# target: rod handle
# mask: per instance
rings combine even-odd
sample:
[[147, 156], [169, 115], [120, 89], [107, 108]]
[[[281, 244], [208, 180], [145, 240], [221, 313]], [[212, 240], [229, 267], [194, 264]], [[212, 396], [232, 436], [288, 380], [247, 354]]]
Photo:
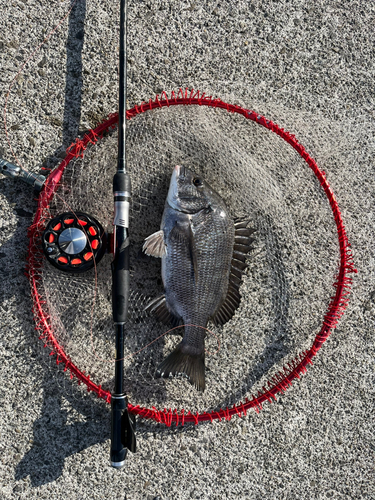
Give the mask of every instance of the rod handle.
[[129, 237], [127, 237], [118, 249], [114, 260], [112, 264], [112, 295], [113, 317], [114, 323], [125, 323], [128, 311], [128, 300], [130, 288], [129, 257]]
[[121, 468], [125, 463], [127, 452], [129, 449], [132, 453], [136, 452], [135, 419], [135, 417], [129, 413], [127, 407], [128, 403], [125, 394], [113, 395], [111, 399], [111, 405], [112, 409], [111, 416], [111, 446], [110, 455], [111, 465], [116, 468]]
[[127, 453], [127, 448], [123, 446], [121, 435], [121, 426], [122, 412], [126, 409], [127, 405], [125, 396], [120, 396], [112, 395], [111, 402], [111, 442], [110, 457], [111, 465], [116, 468], [121, 468], [125, 464], [125, 460]]

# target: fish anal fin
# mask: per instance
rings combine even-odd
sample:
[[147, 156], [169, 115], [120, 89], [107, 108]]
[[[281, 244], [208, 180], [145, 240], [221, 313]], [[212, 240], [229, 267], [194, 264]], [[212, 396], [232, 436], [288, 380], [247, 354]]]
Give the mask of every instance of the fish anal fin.
[[143, 250], [145, 254], [150, 256], [157, 257], [161, 258], [167, 256], [167, 247], [164, 240], [164, 234], [163, 230], [159, 230], [146, 238], [143, 246]]

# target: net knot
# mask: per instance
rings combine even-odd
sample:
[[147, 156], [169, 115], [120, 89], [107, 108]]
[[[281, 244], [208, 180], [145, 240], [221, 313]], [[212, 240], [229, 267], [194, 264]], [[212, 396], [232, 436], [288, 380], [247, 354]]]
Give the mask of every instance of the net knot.
[[94, 145], [97, 141], [98, 139], [98, 135], [95, 131], [91, 129], [86, 135], [85, 133], [84, 139], [86, 139], [86, 142], [89, 142]]
[[76, 142], [71, 144], [66, 150], [66, 153], [71, 155], [74, 157], [79, 158], [77, 157], [83, 158], [86, 147], [84, 141], [80, 139], [76, 139]]

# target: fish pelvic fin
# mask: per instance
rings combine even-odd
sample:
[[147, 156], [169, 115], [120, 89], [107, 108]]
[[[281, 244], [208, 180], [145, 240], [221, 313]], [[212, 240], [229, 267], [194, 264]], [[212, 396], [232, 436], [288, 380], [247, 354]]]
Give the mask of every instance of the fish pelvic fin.
[[167, 325], [172, 325], [174, 328], [182, 324], [182, 320], [171, 312], [168, 308], [166, 301], [165, 294], [154, 299], [145, 307], [144, 312], [151, 314], [157, 318], [161, 322]]
[[205, 389], [205, 351], [196, 355], [195, 349], [189, 348], [186, 344], [180, 343], [174, 351], [166, 357], [164, 361], [158, 366], [156, 373], [156, 378], [167, 378], [177, 376], [185, 376], [192, 385], [198, 390], [203, 392]]
[[164, 234], [163, 230], [159, 230], [146, 238], [143, 246], [143, 250], [145, 254], [150, 256], [157, 257], [161, 258], [167, 256], [167, 247], [164, 240]]

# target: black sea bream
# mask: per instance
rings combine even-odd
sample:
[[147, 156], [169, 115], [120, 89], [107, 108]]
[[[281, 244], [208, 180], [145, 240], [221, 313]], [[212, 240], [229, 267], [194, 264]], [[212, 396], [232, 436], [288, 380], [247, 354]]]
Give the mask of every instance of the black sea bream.
[[173, 172], [167, 197], [160, 230], [147, 238], [143, 248], [146, 254], [162, 258], [162, 273], [165, 295], [154, 300], [147, 306], [147, 310], [155, 314], [161, 321], [175, 325], [181, 324], [185, 325], [183, 340], [177, 347], [159, 366], [156, 373], [157, 378], [184, 374], [197, 389], [203, 391], [205, 387], [205, 350], [204, 341], [206, 334], [205, 326], [210, 318], [216, 324], [223, 324], [232, 317], [240, 301], [239, 287], [243, 271], [247, 267], [245, 262], [247, 253], [253, 240], [250, 235], [254, 230], [246, 227], [247, 221], [233, 221], [223, 200], [201, 177], [184, 167], [176, 166]]

